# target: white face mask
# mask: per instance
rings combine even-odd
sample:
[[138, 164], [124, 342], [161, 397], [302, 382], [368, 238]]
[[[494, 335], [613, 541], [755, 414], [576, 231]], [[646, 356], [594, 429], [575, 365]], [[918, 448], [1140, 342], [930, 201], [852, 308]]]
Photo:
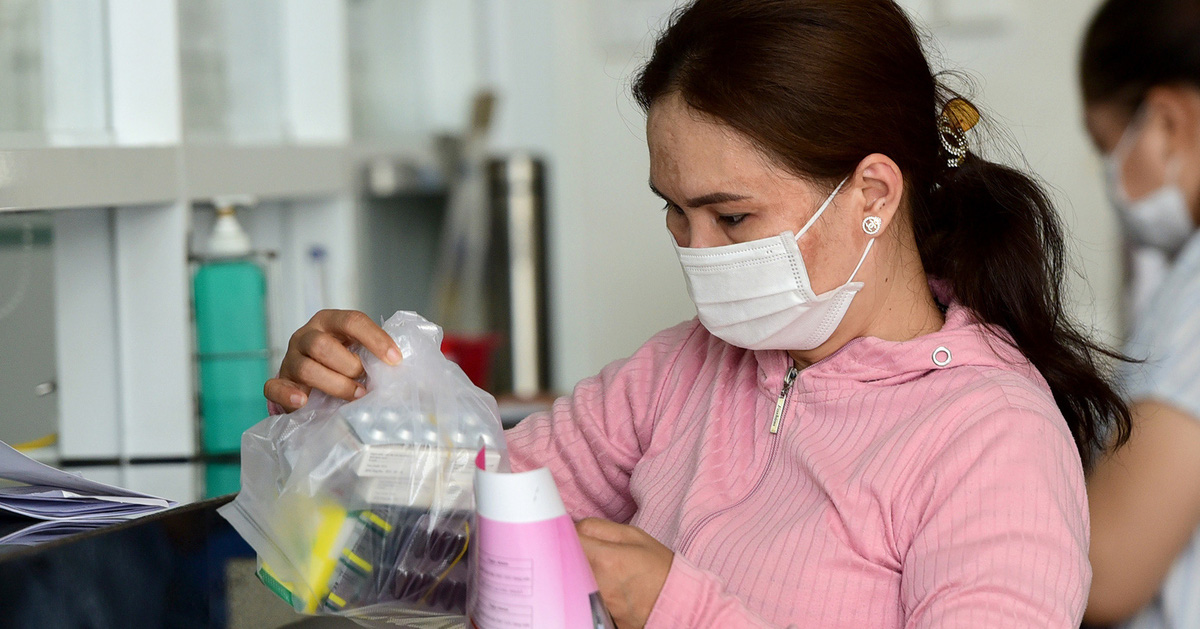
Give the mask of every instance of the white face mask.
[[1113, 151], [1106, 159], [1106, 184], [1111, 202], [1117, 210], [1131, 240], [1138, 245], [1156, 248], [1169, 255], [1174, 255], [1187, 241], [1195, 228], [1186, 199], [1177, 182], [1179, 167], [1178, 161], [1174, 161], [1168, 167], [1167, 183], [1139, 200], [1131, 200], [1122, 183], [1122, 174], [1128, 153], [1142, 129], [1144, 114], [1139, 112], [1126, 129]]
[[689, 293], [697, 308], [700, 321], [712, 334], [733, 345], [752, 350], [778, 349], [789, 350], [808, 350], [818, 347], [830, 337], [842, 320], [854, 296], [865, 285], [852, 281], [874, 243], [872, 237], [847, 283], [818, 296], [814, 292], [797, 242], [823, 213], [847, 181], [843, 180], [802, 229], [794, 237], [790, 231], [777, 236], [742, 243], [708, 248], [684, 248], [674, 244], [685, 275]]

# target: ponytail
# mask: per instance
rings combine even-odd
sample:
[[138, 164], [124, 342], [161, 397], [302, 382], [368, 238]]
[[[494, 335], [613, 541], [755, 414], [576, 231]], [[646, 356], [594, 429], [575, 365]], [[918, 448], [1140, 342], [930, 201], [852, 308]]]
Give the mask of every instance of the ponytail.
[[949, 283], [960, 303], [972, 311], [980, 322], [1001, 327], [1046, 380], [1069, 427], [1087, 469], [1106, 445], [1120, 445], [1128, 439], [1132, 420], [1127, 406], [1105, 376], [1104, 359], [1125, 360], [1122, 355], [1092, 340], [1070, 318], [1063, 306], [1065, 270], [1065, 241], [1059, 217], [1042, 187], [1026, 174], [969, 153], [958, 168], [948, 168], [929, 193], [925, 204], [914, 204], [913, 218], [916, 240], [926, 272]]

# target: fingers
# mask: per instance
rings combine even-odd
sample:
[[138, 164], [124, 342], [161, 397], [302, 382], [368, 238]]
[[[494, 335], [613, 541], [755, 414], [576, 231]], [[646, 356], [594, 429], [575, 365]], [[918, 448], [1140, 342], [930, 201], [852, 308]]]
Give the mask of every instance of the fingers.
[[627, 548], [616, 544], [601, 540], [581, 534], [579, 538], [584, 555], [597, 578], [607, 580], [613, 564], [618, 558], [621, 552]]
[[600, 573], [606, 571], [608, 561], [612, 560], [614, 556], [613, 551], [618, 549], [619, 542], [608, 538], [615, 537], [607, 525], [615, 525], [611, 522], [596, 518], [587, 518], [576, 523], [577, 533], [584, 553], [592, 567], [594, 572]]
[[359, 343], [388, 364], [398, 364], [402, 357], [392, 338], [364, 313], [345, 310], [322, 310], [292, 336], [280, 368], [279, 376], [263, 385], [266, 398], [291, 412], [306, 403], [308, 394], [314, 388], [346, 400], [355, 400], [367, 392], [356, 380], [364, 375], [363, 363], [358, 356], [345, 347], [351, 343]]
[[296, 334], [293, 340], [293, 346], [299, 350], [300, 354], [309, 358], [348, 378], [355, 379], [364, 375], [364, 370], [361, 360], [335, 337], [332, 333], [316, 329], [310, 329]]
[[281, 378], [271, 378], [264, 386], [264, 396], [270, 401], [282, 407], [285, 411], [290, 412], [294, 411], [307, 403], [308, 393], [312, 389]]
[[281, 369], [281, 376], [290, 379], [294, 382], [326, 392], [330, 395], [350, 401], [360, 398], [366, 393], [365, 388], [355, 380], [333, 370], [310, 358], [299, 356], [286, 362]]
[[327, 331], [341, 336], [346, 339], [359, 343], [369, 351], [385, 362], [392, 365], [398, 364], [401, 360], [401, 354], [392, 338], [377, 324], [367, 315], [359, 311], [342, 310], [338, 311], [329, 311]]
[[643, 628], [661, 592], [674, 559], [674, 553], [639, 528], [589, 517], [576, 524], [582, 548], [595, 577], [603, 600], [618, 626]]
[[586, 537], [605, 542], [621, 544], [636, 543], [642, 541], [647, 534], [635, 527], [621, 524], [598, 518], [586, 518], [576, 523], [577, 532], [581, 538]]

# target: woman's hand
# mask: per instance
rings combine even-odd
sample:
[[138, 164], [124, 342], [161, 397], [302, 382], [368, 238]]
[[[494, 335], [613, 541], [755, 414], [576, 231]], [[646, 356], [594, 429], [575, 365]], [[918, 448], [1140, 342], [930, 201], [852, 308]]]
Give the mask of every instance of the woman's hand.
[[357, 342], [390, 365], [400, 363], [401, 355], [392, 338], [368, 316], [362, 312], [343, 310], [322, 310], [292, 335], [277, 378], [269, 379], [264, 386], [264, 396], [290, 413], [304, 405], [313, 388], [347, 400], [357, 399], [366, 393], [365, 389], [355, 380], [365, 374], [362, 363], [347, 347]]
[[596, 578], [602, 598], [617, 625], [622, 629], [640, 629], [644, 626], [665, 583], [674, 555], [672, 551], [641, 529], [596, 518], [588, 518], [577, 523], [577, 529], [582, 545]]

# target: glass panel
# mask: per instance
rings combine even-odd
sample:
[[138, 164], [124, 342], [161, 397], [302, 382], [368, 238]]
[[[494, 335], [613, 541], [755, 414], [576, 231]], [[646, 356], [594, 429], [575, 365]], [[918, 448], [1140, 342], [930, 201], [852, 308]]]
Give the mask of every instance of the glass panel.
[[13, 445], [32, 445], [56, 431], [57, 418], [55, 342], [54, 275], [52, 221], [48, 212], [32, 213], [0, 213], [0, 406], [5, 418], [0, 424], [0, 440]]
[[189, 139], [204, 141], [228, 141], [238, 143], [275, 143], [286, 139], [282, 87], [281, 25], [282, 9], [281, 0], [181, 0], [180, 5], [180, 39], [185, 131]]
[[416, 136], [427, 128], [419, 92], [422, 87], [420, 34], [421, 0], [351, 0], [348, 5], [350, 75], [354, 137], [365, 139], [392, 139]]
[[223, 27], [218, 2], [199, 0], [182, 0], [179, 5], [182, 86], [184, 106], [184, 127], [191, 136], [219, 137], [224, 133], [227, 102], [224, 65], [226, 61], [223, 49]]
[[107, 50], [105, 35], [105, 2], [101, 0], [66, 2], [40, 0], [0, 0], [0, 142], [7, 146], [44, 145], [83, 145], [108, 142], [111, 137], [108, 117]]
[[39, 0], [0, 0], [0, 133], [9, 136], [21, 134], [38, 137], [43, 128], [41, 25], [41, 13]]
[[434, 133], [461, 132], [467, 123], [471, 100], [480, 83], [479, 11], [474, 0], [348, 0], [348, 16], [352, 120], [355, 138], [386, 141], [423, 139]]

